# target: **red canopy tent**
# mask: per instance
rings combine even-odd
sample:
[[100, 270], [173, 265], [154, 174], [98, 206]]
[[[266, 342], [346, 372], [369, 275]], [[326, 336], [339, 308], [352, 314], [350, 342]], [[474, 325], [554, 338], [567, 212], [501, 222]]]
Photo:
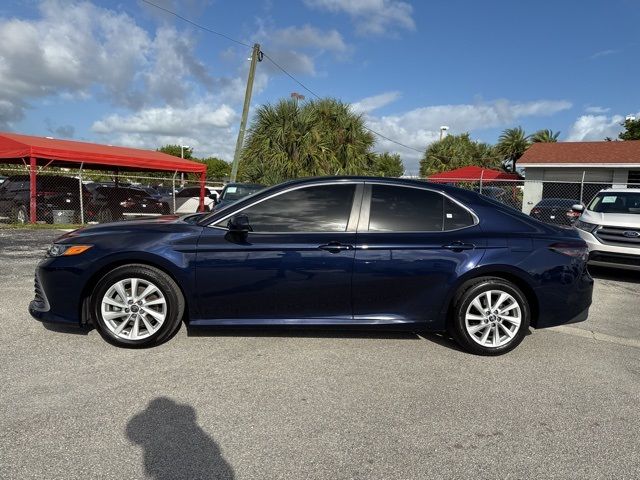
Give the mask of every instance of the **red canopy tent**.
[[0, 132], [0, 163], [21, 163], [29, 167], [30, 179], [30, 219], [33, 224], [36, 219], [36, 184], [37, 166], [46, 166], [54, 162], [56, 166], [69, 167], [84, 165], [99, 169], [125, 171], [167, 171], [179, 173], [194, 173], [199, 175], [200, 185], [200, 211], [204, 209], [204, 198], [206, 174], [206, 164], [179, 158], [159, 152], [132, 148], [103, 145], [91, 143], [56, 139]]
[[433, 182], [442, 183], [461, 181], [481, 181], [485, 182], [489, 181], [510, 180], [519, 180], [520, 176], [514, 173], [510, 173], [484, 168], [477, 166], [468, 166], [449, 171], [442, 172], [429, 176], [428, 180]]

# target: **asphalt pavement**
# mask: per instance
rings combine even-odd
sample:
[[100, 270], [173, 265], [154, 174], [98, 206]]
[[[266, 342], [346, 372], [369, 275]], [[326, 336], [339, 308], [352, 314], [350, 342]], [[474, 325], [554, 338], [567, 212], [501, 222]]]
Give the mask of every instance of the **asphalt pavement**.
[[29, 316], [26, 308], [33, 295], [33, 269], [57, 231], [0, 229], [0, 479], [152, 478], [327, 479], [522, 478], [639, 478], [640, 464], [640, 274], [597, 270], [594, 304], [588, 321], [552, 330], [534, 330], [515, 351], [490, 359], [466, 354], [444, 337], [409, 333], [265, 329], [188, 331], [183, 327], [172, 341], [151, 350], [122, 350], [105, 343], [95, 331], [49, 330]]

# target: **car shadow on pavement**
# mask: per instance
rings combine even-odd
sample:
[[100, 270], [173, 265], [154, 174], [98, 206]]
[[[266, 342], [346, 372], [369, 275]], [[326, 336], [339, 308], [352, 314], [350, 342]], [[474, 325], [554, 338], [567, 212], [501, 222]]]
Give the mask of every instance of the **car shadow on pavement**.
[[640, 283], [640, 272], [635, 270], [629, 270], [612, 268], [597, 266], [589, 266], [589, 272], [593, 278], [603, 280], [610, 280], [631, 283]]
[[72, 325], [57, 324], [49, 323], [41, 323], [46, 330], [57, 333], [71, 334], [82, 335], [88, 335], [91, 330], [93, 330], [93, 326], [82, 326], [80, 327]]
[[143, 411], [132, 417], [128, 422], [126, 428], [126, 435], [129, 440], [143, 448], [143, 453], [145, 473], [153, 479], [164, 480], [183, 478], [198, 479], [234, 479], [234, 473], [232, 467], [224, 458], [216, 442], [198, 425], [196, 411], [192, 406], [178, 403], [168, 397], [159, 397], [152, 400]]

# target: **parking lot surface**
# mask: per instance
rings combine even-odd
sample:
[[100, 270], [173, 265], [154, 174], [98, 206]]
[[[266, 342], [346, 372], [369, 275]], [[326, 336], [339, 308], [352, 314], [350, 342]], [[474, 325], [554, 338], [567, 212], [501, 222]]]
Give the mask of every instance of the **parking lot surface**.
[[588, 321], [557, 329], [533, 331], [515, 351], [497, 358], [477, 357], [461, 352], [445, 337], [407, 333], [264, 329], [189, 331], [184, 328], [170, 342], [150, 350], [122, 350], [105, 343], [95, 331], [51, 331], [30, 317], [26, 308], [33, 295], [33, 270], [45, 247], [61, 232], [0, 229], [0, 478], [195, 478], [280, 479], [547, 478], [638, 478], [640, 462], [640, 274], [597, 270], [594, 304]]

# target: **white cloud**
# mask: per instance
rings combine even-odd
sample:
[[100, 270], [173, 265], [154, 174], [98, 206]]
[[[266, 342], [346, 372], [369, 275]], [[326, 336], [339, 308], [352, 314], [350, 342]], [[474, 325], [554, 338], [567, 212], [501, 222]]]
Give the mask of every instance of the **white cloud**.
[[402, 95], [397, 91], [391, 91], [390, 92], [386, 92], [377, 95], [364, 98], [352, 104], [353, 111], [357, 113], [369, 113], [375, 110], [383, 107], [397, 100]]
[[619, 53], [619, 50], [615, 49], [605, 49], [607, 50], [598, 51], [591, 55], [591, 59], [596, 59], [607, 56], [613, 55]]
[[589, 107], [585, 107], [585, 112], [593, 114], [602, 114], [606, 113], [610, 111], [610, 108], [608, 108], [597, 106], [587, 106]]
[[[377, 117], [367, 115], [367, 125], [374, 130], [388, 137], [421, 151], [428, 145], [439, 138], [439, 126], [448, 125], [452, 134], [512, 125], [521, 118], [534, 116], [548, 116], [570, 108], [572, 103], [562, 100], [558, 101], [544, 100], [525, 102], [515, 102], [502, 99], [496, 101], [473, 104], [441, 105], [421, 107], [400, 114]], [[376, 149], [391, 151], [402, 155], [406, 169], [409, 173], [417, 172], [420, 153], [403, 148], [393, 143], [378, 137]]]
[[184, 105], [197, 91], [222, 96], [243, 88], [239, 87], [240, 79], [212, 77], [205, 65], [198, 60], [194, 53], [195, 46], [191, 37], [179, 32], [173, 27], [164, 25], [151, 32], [141, 27], [130, 16], [83, 1], [44, 0], [39, 4], [39, 15], [34, 19], [0, 18], [0, 128], [9, 128], [12, 122], [21, 119], [31, 102], [48, 97], [82, 100], [95, 97], [114, 105], [137, 110], [159, 102], [171, 105]]
[[[610, 116], [604, 115], [583, 115], [577, 118], [570, 130], [567, 141], [574, 141], [603, 140], [605, 137], [616, 138], [623, 129], [621, 125], [625, 121], [625, 116], [616, 114]], [[640, 111], [633, 116], [640, 117]]]
[[389, 33], [396, 28], [411, 30], [415, 30], [415, 23], [412, 17], [413, 7], [407, 2], [396, 0], [304, 0], [309, 7], [326, 10], [337, 13], [347, 13], [355, 23], [358, 33], [366, 35], [377, 35]]
[[273, 32], [268, 42], [272, 45], [289, 47], [306, 48], [311, 47], [339, 53], [347, 51], [347, 46], [341, 34], [335, 29], [324, 31], [308, 25], [300, 27], [288, 27], [277, 29]]
[[[334, 58], [341, 60], [347, 57], [351, 50], [339, 32], [335, 29], [327, 30], [322, 30], [309, 25], [304, 25], [299, 27], [293, 26], [278, 28], [273, 25], [271, 20], [257, 20], [258, 29], [252, 36], [262, 43], [267, 54], [279, 65], [293, 75], [306, 75], [313, 76], [317, 75], [316, 60], [326, 52], [332, 54]], [[261, 65], [261, 69], [269, 75], [280, 75], [284, 73], [266, 58]]]
[[193, 147], [197, 156], [216, 155], [228, 160], [233, 156], [235, 128], [238, 118], [237, 112], [226, 104], [215, 107], [211, 98], [205, 98], [201, 102], [185, 108], [168, 106], [157, 108], [148, 108], [129, 115], [110, 115], [92, 124], [92, 130], [110, 142], [134, 147], [155, 149], [164, 144], [177, 144], [186, 143]]

